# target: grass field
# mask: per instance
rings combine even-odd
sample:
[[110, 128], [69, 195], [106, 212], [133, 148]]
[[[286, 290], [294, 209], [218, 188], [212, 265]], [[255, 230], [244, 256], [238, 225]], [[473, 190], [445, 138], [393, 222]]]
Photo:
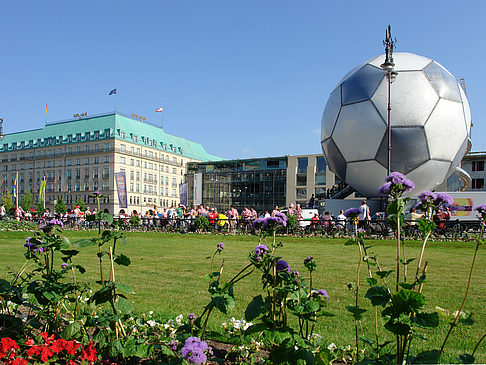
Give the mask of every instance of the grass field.
[[[129, 298], [138, 312], [152, 310], [156, 312], [175, 315], [192, 313], [201, 314], [203, 306], [208, 303], [207, 283], [202, 277], [210, 271], [210, 261], [205, 259], [213, 253], [219, 241], [225, 244], [225, 252], [214, 261], [219, 265], [221, 258], [225, 259], [223, 278], [227, 280], [247, 263], [248, 253], [257, 245], [257, 236], [188, 235], [152, 233], [127, 233], [128, 245], [118, 247], [117, 251], [130, 257], [133, 263], [127, 268], [117, 268], [117, 279], [132, 286], [137, 293]], [[303, 259], [312, 254], [319, 265], [314, 278], [314, 288], [326, 289], [330, 297], [329, 309], [336, 317], [322, 319], [316, 331], [330, 342], [342, 345], [354, 344], [353, 322], [345, 307], [353, 304], [353, 294], [346, 288], [347, 283], [355, 281], [358, 255], [356, 246], [344, 246], [344, 240], [334, 239], [278, 237], [284, 245], [279, 251], [280, 255], [287, 260], [292, 268], [304, 274]], [[433, 311], [437, 305], [452, 312], [458, 309], [464, 293], [474, 248], [473, 242], [431, 242], [427, 248], [425, 258], [429, 263], [428, 279], [423, 292], [427, 300], [427, 309]], [[479, 252], [470, 293], [464, 309], [474, 314], [475, 323], [471, 326], [459, 326], [455, 328], [449, 340], [443, 361], [453, 363], [462, 352], [471, 353], [474, 346], [486, 330], [486, 247], [481, 247]], [[20, 232], [0, 232], [0, 277], [5, 278], [8, 270], [16, 270], [22, 265], [25, 239], [29, 234]], [[211, 328], [217, 330], [222, 322], [232, 316], [242, 318], [246, 306], [252, 298], [261, 292], [260, 274], [254, 273], [239, 283], [235, 289], [237, 303], [234, 311], [228, 317], [216, 312], [210, 323]], [[442, 317], [440, 327], [432, 331], [420, 332], [426, 339], [416, 339], [412, 346], [417, 351], [439, 348], [448, 329], [447, 318]], [[373, 246], [371, 250], [378, 254], [383, 270], [394, 268], [395, 244], [391, 241], [367, 241]], [[83, 280], [94, 282], [98, 277], [98, 264], [95, 247], [83, 248], [76, 261], [88, 268]], [[366, 334], [371, 338], [373, 323], [372, 312], [368, 310], [361, 324]], [[407, 242], [407, 258], [418, 257], [421, 242]], [[66, 231], [71, 241], [90, 237], [96, 233], [83, 231]], [[476, 362], [486, 363], [486, 344], [484, 341], [476, 353]], [[361, 298], [360, 306], [368, 306], [368, 299]], [[366, 268], [363, 264], [362, 278], [366, 278]], [[362, 294], [367, 289], [363, 281]]]

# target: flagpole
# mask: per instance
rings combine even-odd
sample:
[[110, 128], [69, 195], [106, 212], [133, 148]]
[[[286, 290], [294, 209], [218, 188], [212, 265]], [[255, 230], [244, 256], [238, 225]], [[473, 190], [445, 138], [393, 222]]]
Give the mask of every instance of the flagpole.
[[45, 213], [46, 206], [45, 208], [46, 202], [45, 203], [46, 198], [45, 200], [46, 195], [45, 193], [46, 185], [45, 187], [46, 183], [46, 179], [44, 174], [43, 179], [44, 183], [43, 198], [43, 208]]
[[163, 116], [164, 112], [162, 110], [161, 115], [161, 126], [162, 130], [164, 126], [163, 121]]
[[116, 115], [117, 107], [117, 94], [115, 91], [115, 113]]
[[15, 182], [16, 182], [15, 186], [16, 200], [16, 209], [18, 209], [18, 170], [16, 173], [16, 178]]

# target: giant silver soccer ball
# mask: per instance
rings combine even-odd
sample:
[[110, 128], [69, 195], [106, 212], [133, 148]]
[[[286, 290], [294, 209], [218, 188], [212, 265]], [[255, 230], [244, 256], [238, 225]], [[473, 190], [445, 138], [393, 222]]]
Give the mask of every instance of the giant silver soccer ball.
[[[425, 190], [431, 190], [452, 174], [466, 152], [471, 123], [470, 109], [465, 93], [457, 81], [442, 65], [428, 58], [409, 53], [394, 53], [395, 70], [399, 73], [391, 85], [391, 134], [392, 144], [391, 171], [398, 171], [403, 173], [416, 184], [415, 194]], [[388, 83], [380, 66], [384, 61], [384, 56], [380, 55], [369, 61], [360, 64], [343, 77], [328, 99], [322, 118], [321, 145], [329, 167], [335, 174], [362, 194], [368, 197], [376, 197], [378, 189], [384, 182], [387, 169], [387, 119]]]

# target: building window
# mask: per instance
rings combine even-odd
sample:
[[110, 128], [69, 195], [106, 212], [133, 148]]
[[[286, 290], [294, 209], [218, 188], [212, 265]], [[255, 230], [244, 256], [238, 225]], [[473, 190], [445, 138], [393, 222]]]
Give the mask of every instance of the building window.
[[483, 189], [484, 187], [484, 178], [473, 178], [472, 181], [472, 189]]
[[472, 161], [472, 171], [484, 171], [484, 161]]
[[78, 157], [76, 160], [76, 165], [80, 165], [80, 160]]
[[134, 159], [130, 159], [130, 166], [134, 166]]
[[297, 173], [302, 173], [306, 174], [307, 173], [308, 159], [307, 157], [303, 158], [298, 158], [298, 168]]
[[94, 164], [98, 164], [99, 162], [99, 158], [98, 157], [94, 157], [93, 162]]
[[85, 158], [85, 164], [89, 164], [89, 160], [91, 160], [89, 158]]
[[126, 160], [125, 162], [125, 157], [120, 157], [120, 162], [121, 164], [125, 164]]
[[134, 186], [134, 184], [132, 183], [130, 183], [130, 190], [128, 191], [133, 192]]
[[307, 175], [305, 174], [297, 174], [297, 186], [306, 186], [307, 184]]
[[104, 168], [103, 171], [103, 179], [108, 179], [109, 177], [109, 168]]
[[107, 182], [103, 182], [103, 185], [102, 190], [104, 191], [108, 191], [109, 189], [109, 183]]
[[[73, 160], [69, 159], [67, 161], [67, 166], [71, 166], [72, 165], [72, 161]], [[39, 165], [38, 168], [40, 167]]]
[[96, 179], [98, 178], [98, 168], [93, 168], [93, 178]]
[[318, 185], [325, 185], [326, 183], [326, 162], [323, 156], [318, 156], [316, 160], [316, 169], [315, 184]]
[[104, 161], [105, 163], [109, 163], [110, 160], [109, 156], [105, 156]]
[[307, 199], [307, 189], [305, 188], [297, 188], [296, 191], [296, 199]]
[[120, 147], [120, 151], [123, 153], [127, 152], [126, 151], [126, 146], [123, 144], [121, 144]]
[[130, 180], [134, 180], [134, 172], [132, 169], [130, 172]]

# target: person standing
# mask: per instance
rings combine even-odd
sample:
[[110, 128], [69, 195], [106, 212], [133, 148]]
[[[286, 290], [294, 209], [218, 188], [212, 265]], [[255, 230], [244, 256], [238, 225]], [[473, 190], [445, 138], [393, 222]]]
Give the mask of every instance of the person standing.
[[362, 228], [366, 228], [370, 219], [371, 219], [370, 215], [370, 211], [369, 207], [366, 203], [366, 200], [363, 200], [361, 206], [359, 207], [359, 211], [360, 213], [358, 219], [359, 217], [359, 227]]

